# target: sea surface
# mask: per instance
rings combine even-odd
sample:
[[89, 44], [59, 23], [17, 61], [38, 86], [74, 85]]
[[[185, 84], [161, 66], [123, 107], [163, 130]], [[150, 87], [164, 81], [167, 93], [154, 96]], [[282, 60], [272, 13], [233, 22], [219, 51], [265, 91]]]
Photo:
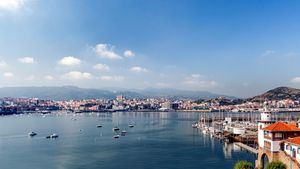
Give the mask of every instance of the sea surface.
[[[190, 126], [199, 119], [200, 113], [182, 112], [118, 112], [116, 113], [99, 113], [79, 114], [55, 113], [44, 115], [43, 114], [0, 116], [0, 168], [3, 169], [200, 169], [228, 169], [233, 168], [234, 163], [239, 160], [248, 160], [253, 162], [256, 158], [255, 155], [239, 149], [231, 144], [226, 144], [207, 135], [203, 135], [198, 129], [194, 129]], [[122, 136], [118, 139], [112, 138], [116, 133], [111, 130], [115, 126], [119, 126], [120, 130], [127, 130], [126, 136]], [[59, 134], [59, 138], [55, 139], [46, 139], [45, 137], [53, 133]], [[38, 134], [32, 138], [27, 135], [31, 130]], [[132, 123], [136, 126], [132, 128], [127, 127]], [[102, 128], [97, 128], [97, 125], [102, 125]]]

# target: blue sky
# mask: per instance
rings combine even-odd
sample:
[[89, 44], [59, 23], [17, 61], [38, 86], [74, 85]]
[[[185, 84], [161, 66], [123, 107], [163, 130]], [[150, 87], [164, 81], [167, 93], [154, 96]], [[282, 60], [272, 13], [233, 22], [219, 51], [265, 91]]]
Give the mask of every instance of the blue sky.
[[46, 86], [75, 85], [81, 87], [94, 88], [115, 87], [135, 89], [141, 89], [150, 87], [161, 88], [173, 88], [191, 90], [202, 90], [242, 97], [252, 96], [269, 89], [280, 86], [300, 87], [300, 18], [300, 1], [268, 0], [264, 1], [258, 0], [191, 0], [187, 1], [177, 0], [151, 0], [147, 1], [133, 0], [40, 0], [0, 0], [0, 86]]

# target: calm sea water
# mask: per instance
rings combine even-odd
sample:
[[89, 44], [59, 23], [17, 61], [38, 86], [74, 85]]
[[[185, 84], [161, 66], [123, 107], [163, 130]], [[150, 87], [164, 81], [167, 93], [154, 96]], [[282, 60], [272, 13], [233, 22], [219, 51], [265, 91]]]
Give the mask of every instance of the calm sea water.
[[[34, 115], [8, 116], [0, 117], [0, 169], [102, 169], [180, 169], [209, 169], [232, 168], [235, 162], [239, 160], [248, 160], [254, 162], [255, 155], [240, 150], [232, 145], [226, 145], [218, 140], [202, 134], [196, 129], [191, 128], [192, 123], [196, 121], [199, 117], [199, 113], [166, 112], [136, 113], [121, 113], [81, 114], [76, 115], [63, 113], [64, 114]], [[112, 139], [114, 133], [111, 128], [117, 125], [128, 132], [126, 136], [122, 136], [118, 139]], [[54, 133], [60, 134], [58, 139], [46, 139], [45, 136]], [[28, 137], [27, 133], [31, 131], [38, 133], [38, 135], [32, 138]], [[136, 127], [132, 128], [127, 127], [129, 123], [134, 123]], [[96, 125], [103, 125], [103, 128], [97, 128]]]

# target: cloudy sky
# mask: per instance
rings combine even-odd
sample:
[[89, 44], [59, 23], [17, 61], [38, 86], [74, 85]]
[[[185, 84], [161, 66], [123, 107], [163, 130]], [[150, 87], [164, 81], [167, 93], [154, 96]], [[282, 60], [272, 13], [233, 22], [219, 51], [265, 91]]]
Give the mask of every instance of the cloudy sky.
[[251, 0], [240, 1], [216, 0], [191, 0], [187, 1], [177, 0], [152, 0], [146, 1], [132, 0], [0, 0], [0, 86], [48, 86], [75, 85], [80, 87], [93, 88], [115, 87], [135, 89], [141, 89], [150, 87], [161, 88], [172, 88], [192, 90], [202, 90], [243, 97], [252, 96], [269, 89], [280, 86], [300, 87], [300, 2], [280, 0], [271, 1]]

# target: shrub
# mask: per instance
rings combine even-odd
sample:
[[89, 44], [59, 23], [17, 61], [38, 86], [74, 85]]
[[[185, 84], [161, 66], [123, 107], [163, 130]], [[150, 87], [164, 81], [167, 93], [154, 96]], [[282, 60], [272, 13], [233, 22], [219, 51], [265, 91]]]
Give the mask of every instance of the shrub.
[[245, 161], [239, 161], [235, 164], [234, 169], [254, 169], [254, 168], [251, 162]]
[[266, 167], [266, 169], [286, 169], [287, 168], [285, 164], [281, 162], [277, 161], [275, 162], [270, 162]]

